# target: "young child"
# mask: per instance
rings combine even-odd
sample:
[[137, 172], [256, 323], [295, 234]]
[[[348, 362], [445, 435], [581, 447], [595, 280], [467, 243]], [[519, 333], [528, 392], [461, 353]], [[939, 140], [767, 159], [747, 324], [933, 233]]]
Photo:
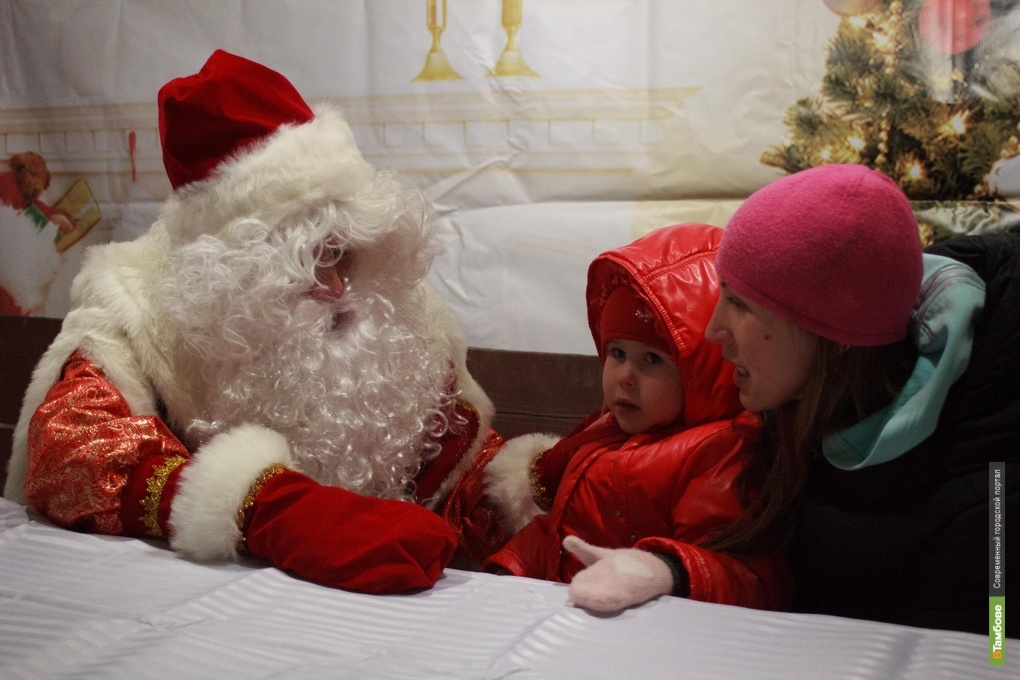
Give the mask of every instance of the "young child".
[[624, 247], [600, 255], [590, 266], [587, 291], [589, 324], [603, 364], [604, 409], [590, 415], [563, 439], [533, 433], [509, 440], [485, 468], [485, 494], [501, 524], [514, 535], [483, 564], [487, 570], [570, 583], [570, 596], [575, 605], [603, 612], [617, 611], [668, 594], [699, 600], [761, 608], [785, 608], [790, 595], [785, 560], [778, 554], [743, 559], [711, 550], [712, 536], [742, 516], [746, 500], [740, 481], [743, 461], [758, 432], [757, 420], [741, 408], [732, 373], [718, 346], [706, 342], [704, 332], [720, 291], [713, 263], [722, 230], [704, 225], [686, 224], [660, 229]]

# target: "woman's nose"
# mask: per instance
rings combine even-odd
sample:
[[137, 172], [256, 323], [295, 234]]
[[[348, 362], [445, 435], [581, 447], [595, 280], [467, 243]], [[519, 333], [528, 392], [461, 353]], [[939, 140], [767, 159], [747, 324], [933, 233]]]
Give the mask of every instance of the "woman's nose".
[[722, 344], [726, 338], [726, 328], [723, 321], [721, 308], [722, 300], [720, 299], [717, 303], [709, 322], [704, 332], [706, 340], [712, 343]]

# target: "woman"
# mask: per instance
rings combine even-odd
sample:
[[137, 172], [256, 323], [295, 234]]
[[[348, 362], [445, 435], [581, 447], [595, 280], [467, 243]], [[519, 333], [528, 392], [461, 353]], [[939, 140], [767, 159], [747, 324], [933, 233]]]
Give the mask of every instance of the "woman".
[[[989, 463], [1005, 462], [1004, 497], [1006, 527], [1020, 527], [1020, 359], [1020, 237], [1005, 234], [956, 238], [923, 251], [907, 196], [886, 176], [858, 165], [832, 165], [795, 173], [756, 192], [741, 206], [725, 230], [716, 263], [723, 290], [706, 334], [735, 366], [735, 379], [743, 406], [762, 415], [766, 434], [749, 464], [745, 484], [761, 489], [742, 520], [716, 539], [714, 549], [755, 554], [786, 543], [793, 566], [795, 609], [930, 627], [987, 632], [989, 586]], [[1006, 563], [1017, 565], [1017, 541], [1007, 541]]]

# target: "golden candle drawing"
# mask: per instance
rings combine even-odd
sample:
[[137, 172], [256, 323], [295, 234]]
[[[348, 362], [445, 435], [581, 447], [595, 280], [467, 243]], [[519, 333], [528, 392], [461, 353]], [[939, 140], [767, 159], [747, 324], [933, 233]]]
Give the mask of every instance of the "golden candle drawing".
[[412, 81], [424, 81], [453, 80], [463, 78], [452, 67], [441, 46], [441, 36], [446, 27], [447, 19], [447, 0], [426, 0], [426, 21], [427, 27], [432, 37], [432, 43], [422, 70]]
[[491, 76], [524, 76], [537, 77], [538, 75], [527, 65], [517, 44], [517, 35], [523, 20], [523, 0], [502, 0], [502, 25], [507, 35], [507, 42], [494, 67], [491, 72]]

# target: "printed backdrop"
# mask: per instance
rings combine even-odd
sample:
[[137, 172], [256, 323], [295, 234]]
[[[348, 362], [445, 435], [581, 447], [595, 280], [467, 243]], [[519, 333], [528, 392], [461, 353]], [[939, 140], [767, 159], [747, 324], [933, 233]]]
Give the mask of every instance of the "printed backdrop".
[[[366, 159], [420, 186], [436, 208], [442, 253], [429, 279], [456, 310], [472, 346], [594, 354], [583, 307], [584, 276], [591, 258], [657, 227], [686, 220], [723, 225], [747, 194], [790, 171], [827, 162], [863, 162], [892, 175], [911, 196], [928, 241], [954, 233], [1013, 228], [1020, 193], [1020, 8], [1016, 0], [390, 0], [300, 1], [0, 0], [0, 201], [0, 312], [62, 316], [69, 310], [69, 286], [88, 245], [138, 236], [153, 221], [170, 189], [160, 158], [154, 97], [164, 81], [197, 71], [214, 49], [223, 47], [285, 73], [309, 101], [333, 100], [345, 109]], [[31, 188], [31, 161], [41, 158], [51, 177], [48, 186]]]

